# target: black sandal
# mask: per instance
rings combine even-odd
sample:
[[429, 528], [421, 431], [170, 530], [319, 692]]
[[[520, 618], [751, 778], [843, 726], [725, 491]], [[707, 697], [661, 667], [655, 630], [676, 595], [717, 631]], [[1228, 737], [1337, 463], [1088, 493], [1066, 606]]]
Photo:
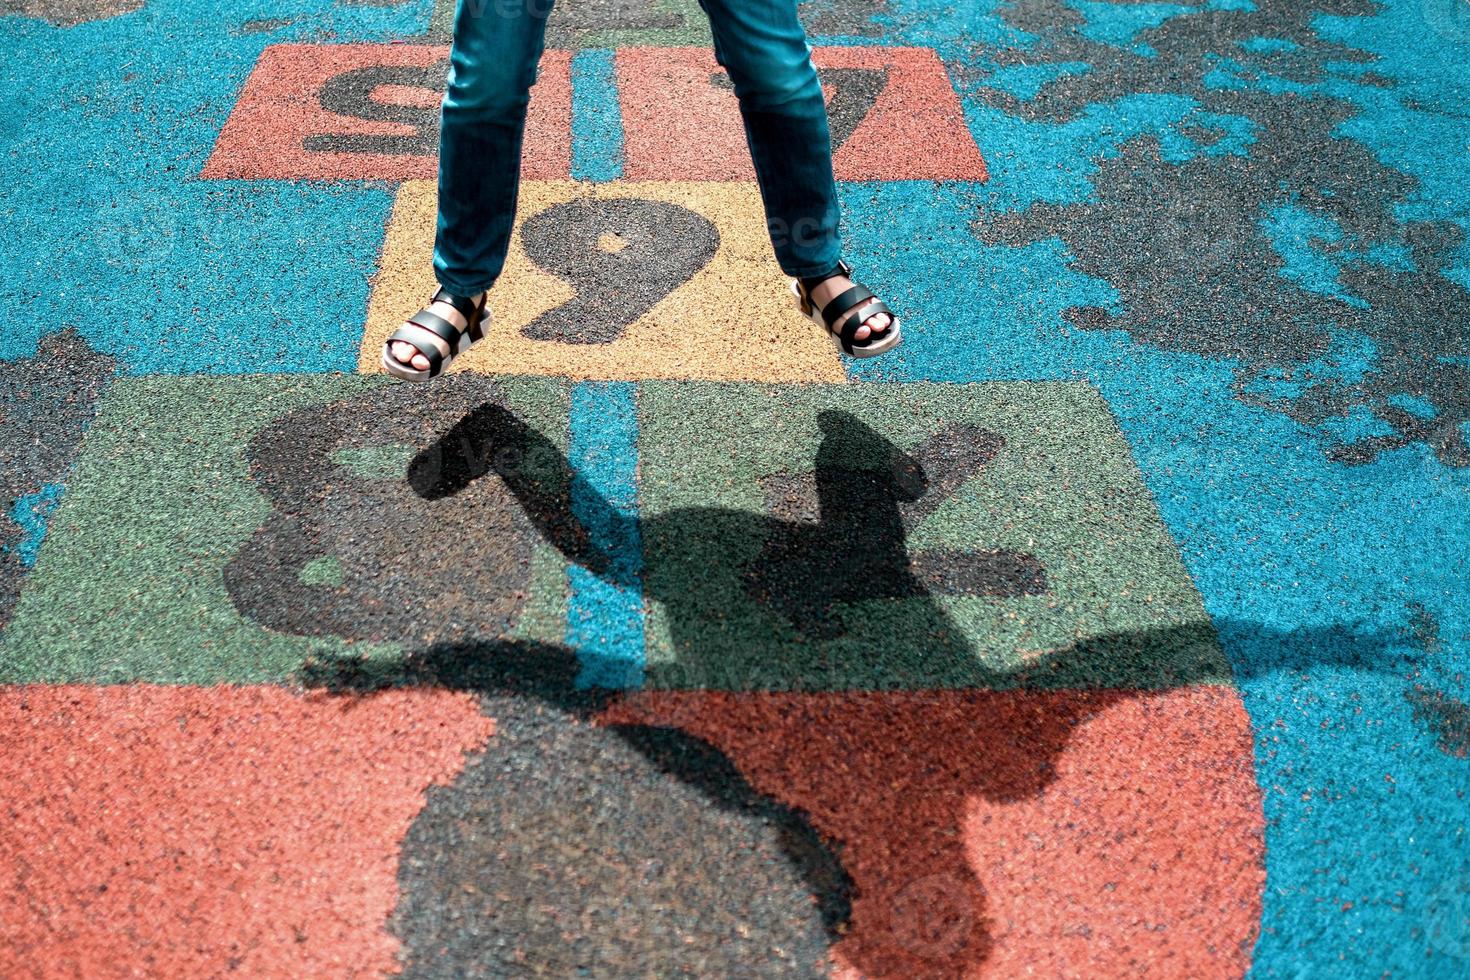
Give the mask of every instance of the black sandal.
[[[853, 286], [834, 298], [819, 311], [810, 297], [812, 289], [821, 282], [838, 275], [852, 278], [852, 267], [839, 258], [837, 270], [824, 276], [791, 279], [791, 291], [797, 299], [800, 312], [830, 336], [846, 354], [856, 358], [873, 357], [891, 350], [901, 341], [900, 322], [896, 314], [868, 288], [853, 279]], [[855, 333], [867, 320], [879, 313], [889, 313], [891, 323], [880, 333], [872, 331], [864, 341], [855, 341]], [[863, 304], [843, 321], [843, 313], [859, 304]], [[843, 324], [840, 331], [835, 327], [839, 320]]]
[[[470, 298], [453, 296], [441, 286], [430, 300], [430, 308], [436, 301], [449, 304], [464, 317], [467, 325], [463, 331], [427, 307], [412, 316], [385, 340], [381, 363], [387, 372], [403, 380], [419, 382], [430, 380], [440, 375], [456, 357], [464, 353], [485, 336], [485, 329], [489, 322], [488, 295], [483, 295], [478, 304]], [[395, 342], [407, 342], [429, 361], [428, 370], [416, 369], [392, 356], [391, 345]]]

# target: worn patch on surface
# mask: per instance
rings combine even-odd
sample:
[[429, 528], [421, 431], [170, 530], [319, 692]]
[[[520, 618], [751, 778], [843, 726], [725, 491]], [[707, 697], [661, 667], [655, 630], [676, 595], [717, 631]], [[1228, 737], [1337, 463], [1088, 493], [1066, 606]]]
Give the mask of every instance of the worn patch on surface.
[[[1379, 102], [1395, 81], [1374, 71], [1371, 56], [1321, 36], [1313, 23], [1319, 8], [1283, 0], [1194, 12], [1141, 32], [1131, 48], [1076, 26], [1080, 15], [1049, 0], [1023, 0], [1001, 11], [1006, 21], [1047, 38], [1040, 50], [992, 52], [1000, 71], [1029, 70], [1038, 82], [1027, 98], [988, 84], [978, 64], [969, 70], [979, 97], [1025, 120], [1072, 122], [1091, 108], [1146, 91], [1191, 99], [1198, 123], [1169, 140], [1142, 135], [1095, 159], [1088, 200], [1034, 204], [1019, 215], [982, 213], [974, 226], [981, 240], [1015, 245], [1056, 236], [1066, 242], [1074, 268], [1108, 283], [1117, 294], [1115, 306], [1072, 309], [1072, 321], [1085, 329], [1123, 329], [1147, 344], [1238, 360], [1237, 396], [1320, 429], [1335, 460], [1359, 464], [1395, 447], [1423, 442], [1448, 466], [1470, 466], [1466, 438], [1470, 415], [1470, 283], [1450, 270], [1464, 261], [1465, 232], [1451, 221], [1411, 219], [1424, 188], [1344, 132], [1362, 113], [1356, 101]], [[1371, 4], [1347, 1], [1327, 6], [1366, 11]], [[1454, 58], [1454, 40], [1439, 50]]]
[[392, 691], [365, 698], [294, 694], [279, 688], [23, 687], [0, 688], [0, 784], [5, 787], [0, 845], [0, 972], [8, 976], [213, 976], [235, 971], [251, 976], [314, 976], [392, 972], [398, 944], [383, 926], [395, 902], [398, 846], [431, 783], [449, 782], [463, 765], [463, 754], [489, 739], [494, 727], [470, 696], [442, 691]]
[[43, 337], [33, 358], [0, 363], [0, 504], [5, 507], [0, 513], [0, 628], [4, 627], [16, 603], [24, 576], [35, 562], [50, 519], [84, 431], [94, 415], [98, 400], [113, 372], [113, 359], [96, 353], [74, 330]]
[[42, 18], [54, 25], [65, 27], [72, 27], [83, 23], [105, 19], [140, 9], [144, 6], [144, 0], [0, 0], [0, 16], [18, 16]]
[[1412, 707], [1414, 720], [1432, 735], [1443, 752], [1461, 758], [1470, 757], [1470, 705], [1444, 692], [1427, 689], [1417, 685], [1406, 694], [1406, 699]]
[[[551, 47], [574, 48], [609, 48], [624, 45], [686, 44], [709, 45], [711, 40], [708, 22], [697, 0], [558, 0], [552, 5], [546, 28], [546, 44]], [[433, 39], [448, 42], [452, 36], [455, 0], [435, 0], [429, 35]]]
[[[525, 182], [520, 189], [516, 227], [504, 271], [489, 297], [493, 318], [485, 339], [453, 363], [451, 371], [508, 372], [600, 379], [693, 378], [842, 381], [843, 375], [838, 351], [799, 313], [774, 260], [755, 183], [623, 183]], [[431, 259], [437, 193], [433, 182], [408, 182], [399, 190], [372, 294], [359, 365], [364, 372], [380, 372], [382, 343], [435, 291]]]

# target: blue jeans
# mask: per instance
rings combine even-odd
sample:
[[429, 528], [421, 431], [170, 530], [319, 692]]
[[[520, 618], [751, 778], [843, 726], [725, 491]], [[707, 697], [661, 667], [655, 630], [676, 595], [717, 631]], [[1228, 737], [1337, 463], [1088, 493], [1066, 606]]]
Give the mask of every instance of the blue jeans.
[[[516, 209], [526, 111], [544, 45], [545, 26], [553, 0], [459, 0], [455, 18], [448, 87], [442, 102], [437, 217], [433, 262], [437, 281], [452, 294], [469, 297], [490, 288], [503, 268]], [[814, 276], [833, 271], [840, 256], [838, 229], [840, 212], [832, 169], [829, 127], [824, 98], [794, 0], [699, 0], [711, 23], [716, 61], [727, 70], [739, 104], [776, 258], [787, 276]], [[680, 137], [698, 141], [697, 130]]]

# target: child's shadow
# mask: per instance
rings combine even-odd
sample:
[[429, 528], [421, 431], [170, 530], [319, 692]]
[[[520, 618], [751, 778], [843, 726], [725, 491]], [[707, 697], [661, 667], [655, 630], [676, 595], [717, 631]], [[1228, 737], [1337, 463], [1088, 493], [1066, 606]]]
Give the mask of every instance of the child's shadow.
[[818, 417], [823, 434], [813, 474], [773, 474], [762, 480], [769, 514], [713, 506], [674, 509], [641, 520], [623, 515], [592, 489], [551, 442], [500, 404], [481, 404], [411, 462], [408, 475], [412, 488], [428, 501], [450, 497], [491, 472], [503, 481], [542, 536], [570, 560], [616, 586], [639, 588], [665, 610], [674, 663], [660, 665], [662, 686], [723, 689], [910, 688], [977, 679], [973, 652], [932, 593], [1020, 596], [1046, 591], [1046, 572], [1034, 556], [1009, 550], [962, 552], [939, 548], [910, 555], [906, 541], [911, 529], [1000, 450], [1002, 437], [975, 427], [950, 427], [908, 455], [849, 413], [828, 411]]
[[[441, 687], [499, 699], [494, 711], [549, 710], [599, 729], [723, 809], [747, 815], [774, 829], [782, 851], [813, 897], [829, 942], [848, 937], [843, 949], [858, 969], [872, 975], [903, 975], [919, 965], [936, 976], [957, 976], [986, 957], [992, 942], [983, 886], [967, 872], [963, 840], [954, 833], [972, 796], [999, 801], [1031, 800], [1055, 778], [1057, 761], [1081, 724], [1122, 700], [1157, 697], [1171, 687], [1216, 683], [1219, 648], [1209, 621], [1090, 637], [1020, 667], [988, 668], [978, 662], [934, 594], [1029, 594], [1047, 589], [1045, 570], [1034, 557], [1013, 552], [908, 551], [907, 533], [1000, 449], [999, 436], [976, 429], [946, 431], [941, 439], [904, 454], [851, 415], [829, 411], [819, 418], [824, 434], [810, 487], [799, 473], [766, 478], [766, 515], [711, 506], [672, 510], [639, 522], [618, 512], [586, 485], [555, 446], [505, 408], [493, 403], [477, 407], [409, 465], [414, 491], [429, 499], [450, 497], [491, 472], [502, 479], [542, 535], [568, 558], [618, 586], [636, 586], [665, 606], [679, 669], [657, 675], [662, 687], [767, 691], [812, 685], [846, 692], [908, 687], [912, 696], [894, 695], [906, 729], [860, 694], [803, 745], [779, 736], [798, 784], [812, 765], [846, 765], [836, 746], [879, 725], [891, 751], [865, 755], [864, 774], [876, 794], [861, 826], [824, 827], [797, 805], [757, 789], [719, 746], [677, 726], [683, 723], [613, 691], [578, 688], [577, 677], [597, 652], [509, 639], [433, 645], [397, 664], [339, 662], [308, 667], [301, 678], [310, 686], [361, 691], [386, 686]], [[1334, 663], [1367, 670], [1396, 669], [1388, 640], [1341, 631], [1281, 635], [1252, 625], [1225, 623], [1239, 648], [1260, 650], [1263, 658], [1243, 664], [1242, 675]], [[898, 944], [880, 914], [899, 905], [907, 880], [957, 881], [945, 957], [936, 960]], [[911, 800], [942, 798], [954, 814], [925, 824], [880, 791], [898, 783], [910, 787]], [[751, 729], [772, 721], [755, 694], [721, 703], [730, 724]], [[1162, 660], [1178, 665], [1156, 686], [1097, 688], [1098, 678], [1129, 676]], [[986, 695], [985, 688], [1056, 687], [1060, 678], [1070, 687], [1021, 704]], [[426, 909], [442, 905], [440, 874], [427, 872], [407, 890]], [[459, 789], [493, 810], [496, 784], [477, 770]], [[427, 838], [440, 822], [475, 811], [470, 803], [421, 816]], [[490, 875], [502, 859], [491, 849], [462, 855]], [[862, 630], [865, 613], [881, 617], [891, 648]], [[655, 559], [646, 568], [607, 542], [631, 542]], [[958, 673], [975, 691], [923, 691]], [[984, 748], [959, 764], [945, 754], [960, 744]], [[879, 874], [858, 853], [889, 855]], [[467, 940], [457, 955], [480, 956], [485, 943]], [[810, 650], [841, 655], [834, 664], [805, 659]], [[856, 897], [865, 897], [867, 911], [853, 920]]]

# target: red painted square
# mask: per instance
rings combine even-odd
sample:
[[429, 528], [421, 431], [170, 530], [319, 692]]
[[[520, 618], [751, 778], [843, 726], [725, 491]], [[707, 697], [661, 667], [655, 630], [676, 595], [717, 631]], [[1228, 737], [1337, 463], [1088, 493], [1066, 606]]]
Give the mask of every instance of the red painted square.
[[0, 976], [262, 977], [363, 976], [397, 972], [398, 941], [385, 927], [396, 901], [398, 848], [431, 783], [449, 783], [462, 768], [465, 752], [481, 746], [494, 729], [471, 696], [440, 691], [396, 691], [366, 697], [304, 696], [276, 687], [189, 688], [128, 685], [0, 687], [0, 911]]
[[[988, 173], [942, 61], [927, 47], [815, 47], [813, 56], [826, 94], [834, 148], [833, 172], [841, 180], [986, 180]], [[663, 48], [633, 47], [617, 49], [616, 72], [625, 131], [625, 177], [630, 180], [754, 180], [754, 176], [736, 98], [710, 48]]]
[[833, 843], [856, 888], [849, 931], [832, 952], [840, 973], [850, 977], [1088, 976], [1240, 977], [1249, 967], [1261, 906], [1264, 819], [1254, 775], [1251, 728], [1237, 692], [1226, 687], [1192, 687], [1163, 692], [1097, 691], [946, 691], [796, 694], [777, 693], [645, 692], [610, 707], [601, 722], [674, 726], [723, 750], [754, 788], [806, 814], [816, 830]]
[[[280, 179], [434, 179], [437, 173], [438, 109], [447, 80], [449, 47], [429, 45], [344, 44], [338, 45], [280, 44], [264, 49], [219, 137], [201, 176], [205, 178]], [[530, 179], [567, 179], [570, 172], [571, 52], [563, 50], [546, 50], [530, 96], [521, 175]]]

